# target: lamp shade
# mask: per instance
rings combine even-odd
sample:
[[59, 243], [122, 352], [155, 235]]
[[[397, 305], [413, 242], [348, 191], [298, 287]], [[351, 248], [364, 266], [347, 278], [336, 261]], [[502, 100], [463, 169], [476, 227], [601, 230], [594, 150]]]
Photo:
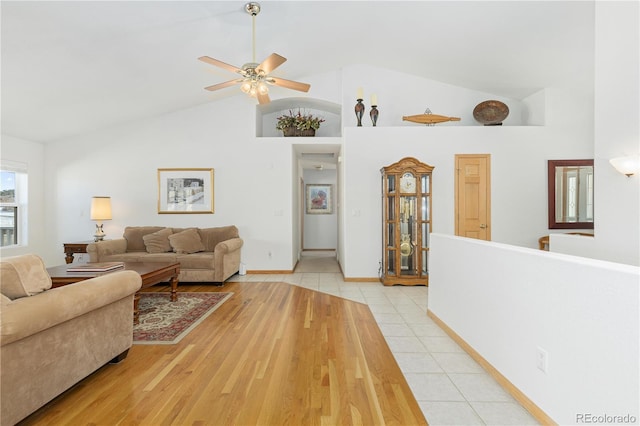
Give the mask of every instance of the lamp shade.
[[111, 201], [110, 197], [98, 196], [92, 197], [91, 210], [90, 215], [92, 220], [100, 221], [105, 220], [111, 220], [112, 218]]
[[624, 157], [619, 157], [610, 159], [610, 164], [619, 172], [629, 177], [639, 172], [640, 170], [640, 156], [626, 156]]

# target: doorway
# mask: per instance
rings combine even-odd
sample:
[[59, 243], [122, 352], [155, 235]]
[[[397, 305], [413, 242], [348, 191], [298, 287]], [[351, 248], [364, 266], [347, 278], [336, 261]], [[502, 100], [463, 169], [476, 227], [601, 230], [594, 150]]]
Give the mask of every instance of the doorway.
[[302, 250], [337, 250], [338, 218], [336, 206], [337, 190], [337, 171], [335, 167], [320, 166], [312, 169], [304, 169], [302, 174], [303, 188], [303, 195], [300, 208], [302, 215]]
[[[336, 144], [293, 144], [293, 149], [295, 157], [295, 164], [294, 179], [296, 179], [296, 199], [294, 215], [296, 219], [294, 227], [294, 241], [296, 257], [295, 261], [299, 262], [303, 255], [315, 251], [327, 251], [332, 252], [335, 259], [339, 249], [339, 190], [340, 182], [338, 161], [342, 145]], [[308, 185], [312, 185], [312, 189], [318, 190], [318, 186], [329, 186], [326, 191], [332, 199], [326, 201], [331, 213], [321, 214], [317, 206], [311, 207], [311, 214], [307, 213], [307, 193]]]
[[490, 241], [491, 237], [490, 184], [490, 154], [455, 154], [455, 235]]

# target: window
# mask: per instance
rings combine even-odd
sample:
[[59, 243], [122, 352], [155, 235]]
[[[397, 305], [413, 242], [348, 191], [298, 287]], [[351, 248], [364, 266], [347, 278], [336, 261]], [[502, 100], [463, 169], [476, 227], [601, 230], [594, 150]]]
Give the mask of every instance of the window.
[[10, 162], [3, 160], [0, 166], [0, 247], [5, 247], [14, 246], [26, 242], [22, 231], [26, 229], [26, 182], [27, 178], [26, 169], [26, 165], [20, 163]]

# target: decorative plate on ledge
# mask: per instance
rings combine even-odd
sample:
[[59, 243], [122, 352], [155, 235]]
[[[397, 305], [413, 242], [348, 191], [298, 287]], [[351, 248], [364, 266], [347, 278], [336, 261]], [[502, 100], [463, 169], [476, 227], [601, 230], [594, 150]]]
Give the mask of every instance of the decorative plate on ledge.
[[503, 120], [509, 115], [509, 109], [507, 105], [497, 100], [488, 100], [483, 102], [482, 102], [475, 107], [473, 111], [473, 115], [475, 120], [485, 125], [501, 125]]

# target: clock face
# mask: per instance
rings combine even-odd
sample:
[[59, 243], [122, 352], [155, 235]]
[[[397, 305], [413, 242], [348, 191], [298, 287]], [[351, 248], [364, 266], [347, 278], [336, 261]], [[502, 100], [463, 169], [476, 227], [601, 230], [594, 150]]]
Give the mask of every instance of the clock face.
[[411, 193], [415, 192], [416, 188], [416, 179], [414, 175], [410, 173], [404, 173], [400, 180], [400, 188], [401, 192], [407, 193]]

